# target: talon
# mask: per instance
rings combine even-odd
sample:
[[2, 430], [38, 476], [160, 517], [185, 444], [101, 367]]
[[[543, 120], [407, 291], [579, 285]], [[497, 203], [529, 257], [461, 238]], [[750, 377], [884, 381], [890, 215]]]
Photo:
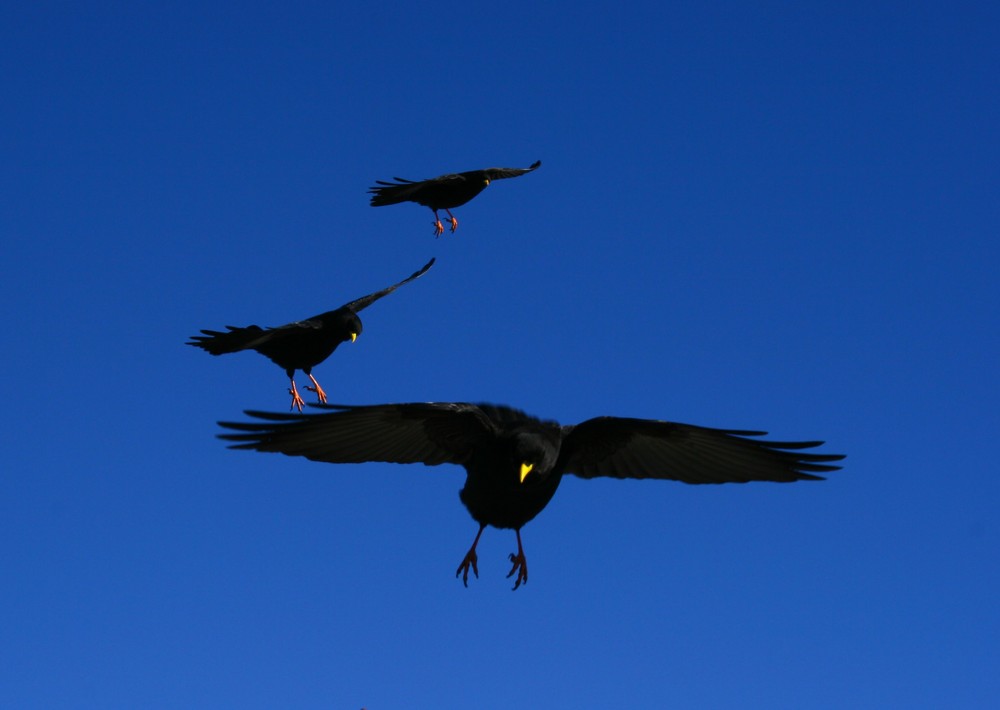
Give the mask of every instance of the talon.
[[298, 391], [293, 380], [288, 391], [292, 398], [292, 403], [289, 409], [297, 408], [299, 412], [302, 412], [305, 404]]
[[306, 386], [306, 390], [316, 393], [320, 403], [325, 404], [327, 403], [327, 395], [318, 382], [311, 374], [308, 375], [314, 386]]
[[440, 220], [437, 220], [433, 223], [435, 227], [435, 236], [438, 237], [443, 234], [444, 230], [443, 226]]
[[515, 590], [523, 583], [527, 583], [528, 579], [528, 575], [527, 564], [520, 538], [519, 530], [516, 531], [518, 546], [518, 552], [509, 554], [509, 559], [513, 565], [507, 576], [509, 578], [518, 572], [513, 589], [511, 590]]
[[462, 574], [463, 585], [467, 588], [468, 574], [469, 568], [471, 567], [476, 578], [478, 579], [478, 573], [476, 547], [482, 533], [486, 525], [481, 525], [473, 543], [463, 559], [456, 572], [456, 577]]
[[477, 556], [474, 550], [470, 550], [463, 561], [459, 566], [456, 572], [456, 578], [460, 574], [462, 574], [463, 585], [467, 588], [468, 576], [470, 565], [474, 575], [478, 580]]

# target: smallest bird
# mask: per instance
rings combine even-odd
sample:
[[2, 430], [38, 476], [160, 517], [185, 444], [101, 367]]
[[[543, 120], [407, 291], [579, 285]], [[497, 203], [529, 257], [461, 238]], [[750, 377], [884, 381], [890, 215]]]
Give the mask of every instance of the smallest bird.
[[425, 274], [436, 261], [432, 258], [427, 264], [407, 278], [393, 285], [345, 304], [339, 308], [302, 320], [275, 327], [262, 328], [256, 325], [244, 327], [226, 326], [227, 331], [200, 330], [202, 335], [192, 336], [186, 344], [202, 348], [213, 355], [219, 355], [246, 350], [253, 350], [265, 356], [284, 369], [290, 381], [289, 393], [292, 397], [291, 407], [302, 411], [305, 404], [295, 385], [295, 370], [301, 370], [310, 380], [313, 386], [306, 386], [307, 390], [315, 392], [320, 403], [327, 403], [327, 395], [312, 374], [312, 368], [326, 360], [342, 342], [355, 341], [362, 331], [362, 324], [358, 312], [402, 286]]
[[465, 204], [474, 198], [495, 180], [520, 176], [535, 170], [541, 165], [541, 161], [536, 161], [527, 168], [491, 168], [444, 175], [420, 181], [413, 181], [397, 177], [393, 179], [397, 182], [376, 181], [376, 185], [368, 189], [372, 196], [370, 204], [374, 207], [396, 204], [411, 201], [430, 208], [434, 214], [435, 237], [443, 234], [444, 228], [437, 212], [442, 209], [447, 213], [452, 234], [457, 230], [458, 222], [450, 210]]

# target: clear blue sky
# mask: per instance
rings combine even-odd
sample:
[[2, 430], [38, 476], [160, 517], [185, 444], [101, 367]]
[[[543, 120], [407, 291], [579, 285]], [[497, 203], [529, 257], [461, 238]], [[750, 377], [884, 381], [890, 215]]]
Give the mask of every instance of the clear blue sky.
[[[0, 13], [0, 233], [3, 245], [3, 469], [0, 496], [0, 707], [39, 708], [986, 707], [1000, 697], [1000, 536], [997, 475], [1000, 182], [1000, 11], [994, 2], [733, 3], [671, 3], [245, 3], [8, 3]], [[670, 482], [566, 479], [549, 507], [523, 530], [531, 581], [513, 594], [505, 577], [514, 533], [488, 529], [480, 545], [480, 577], [465, 589], [453, 575], [477, 528], [456, 497], [465, 475], [458, 467], [338, 466], [226, 449], [215, 424], [251, 408], [283, 411], [288, 405], [282, 371], [255, 353], [214, 358], [183, 343], [200, 328], [252, 323], [276, 325], [334, 307], [406, 277], [434, 255], [433, 271], [364, 311], [365, 333], [315, 370], [333, 402], [495, 401], [570, 424], [604, 413], [769, 431], [778, 439], [825, 439], [847, 466], [824, 483], [699, 487]], [[373, 181], [536, 161], [538, 172], [494, 185], [459, 212], [459, 233], [433, 239], [430, 210], [414, 205], [370, 209], [365, 191]]]

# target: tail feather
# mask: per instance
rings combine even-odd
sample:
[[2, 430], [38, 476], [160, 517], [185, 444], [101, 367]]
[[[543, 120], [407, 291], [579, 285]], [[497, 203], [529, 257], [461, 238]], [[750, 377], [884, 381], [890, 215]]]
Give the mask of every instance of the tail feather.
[[396, 183], [381, 181], [376, 181], [377, 186], [370, 188], [368, 192], [373, 195], [370, 202], [370, 206], [383, 206], [401, 203], [409, 200], [412, 196], [414, 191], [419, 184], [415, 181], [410, 181], [396, 177]]
[[261, 327], [254, 325], [243, 327], [227, 326], [228, 332], [224, 332], [209, 330], [201, 330], [202, 335], [191, 336], [190, 341], [185, 344], [199, 347], [214, 355], [218, 355], [246, 350], [253, 347], [265, 331]]

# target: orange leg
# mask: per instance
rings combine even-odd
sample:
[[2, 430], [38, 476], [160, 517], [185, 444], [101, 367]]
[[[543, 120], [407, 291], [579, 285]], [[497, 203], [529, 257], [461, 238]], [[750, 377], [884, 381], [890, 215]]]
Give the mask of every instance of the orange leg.
[[435, 236], [438, 237], [444, 232], [444, 228], [438, 216], [437, 210], [433, 210], [435, 218], [435, 221], [433, 222], [435, 229]]
[[319, 402], [323, 404], [327, 404], [327, 397], [325, 392], [311, 373], [308, 375], [314, 386], [306, 386], [306, 389], [317, 394]]
[[523, 583], [528, 582], [528, 573], [526, 559], [524, 554], [520, 536], [520, 532], [517, 528], [516, 533], [518, 548], [516, 555], [512, 553], [509, 558], [513, 565], [512, 569], [507, 576], [509, 578], [514, 575], [515, 571], [518, 572], [513, 590], [515, 590]]
[[297, 408], [299, 412], [303, 412], [304, 401], [299, 394], [295, 384], [294, 379], [292, 379], [291, 382], [289, 392], [292, 396], [292, 404], [290, 409]]
[[453, 234], [457, 229], [458, 221], [447, 208], [446, 211], [450, 219], [450, 230]]
[[478, 578], [477, 558], [476, 547], [482, 533], [486, 525], [481, 525], [479, 530], [471, 547], [456, 571], [456, 578], [462, 573], [463, 584], [467, 587], [468, 574], [470, 566], [476, 578]]

